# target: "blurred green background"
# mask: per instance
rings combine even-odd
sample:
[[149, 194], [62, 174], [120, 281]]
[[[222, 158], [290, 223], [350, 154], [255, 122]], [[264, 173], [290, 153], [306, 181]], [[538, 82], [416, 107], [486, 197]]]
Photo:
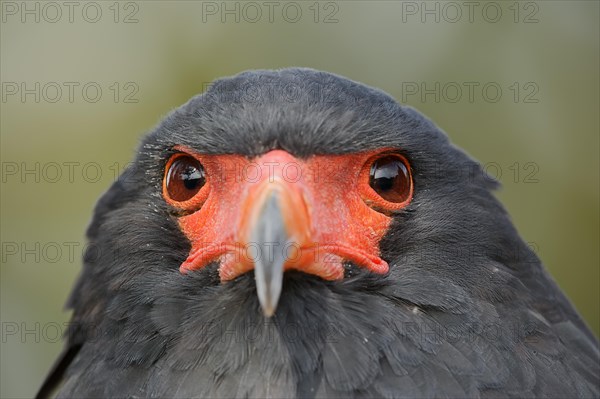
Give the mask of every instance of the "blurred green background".
[[31, 397], [62, 347], [59, 336], [70, 314], [61, 310], [79, 270], [85, 230], [95, 202], [132, 157], [141, 135], [172, 109], [203, 90], [212, 79], [249, 69], [305, 66], [334, 72], [382, 89], [427, 114], [450, 135], [451, 139], [487, 166], [488, 171], [504, 184], [498, 195], [513, 217], [514, 223], [596, 333], [600, 331], [599, 308], [599, 3], [595, 1], [490, 2], [427, 2], [374, 1], [241, 3], [233, 2], [166, 1], [73, 3], [72, 9], [59, 3], [3, 1], [0, 45], [2, 96], [0, 120], [2, 172], [1, 209], [1, 397]]

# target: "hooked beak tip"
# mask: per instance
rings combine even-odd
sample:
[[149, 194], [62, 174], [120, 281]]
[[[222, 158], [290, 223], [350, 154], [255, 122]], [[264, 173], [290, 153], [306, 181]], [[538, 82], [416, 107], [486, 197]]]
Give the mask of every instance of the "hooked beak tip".
[[255, 274], [257, 294], [262, 311], [265, 317], [270, 318], [275, 314], [281, 293], [282, 280], [282, 276], [283, 270], [276, 274], [272, 280], [263, 275], [259, 271], [258, 275]]
[[276, 305], [274, 306], [271, 304], [261, 304], [262, 312], [263, 310], [263, 315], [267, 318], [271, 318], [275, 313], [276, 309]]

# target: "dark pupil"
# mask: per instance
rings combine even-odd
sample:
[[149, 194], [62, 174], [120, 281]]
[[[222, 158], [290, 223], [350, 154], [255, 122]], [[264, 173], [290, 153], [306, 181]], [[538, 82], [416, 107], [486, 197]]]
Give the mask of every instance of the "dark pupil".
[[391, 156], [379, 159], [372, 165], [370, 173], [370, 184], [373, 189], [387, 201], [396, 202], [401, 202], [407, 199], [409, 192], [409, 176], [407, 168], [402, 161], [395, 157]]
[[197, 168], [187, 165], [184, 170], [181, 174], [180, 177], [183, 182], [185, 188], [189, 190], [193, 190], [199, 187], [203, 180], [203, 175]]
[[[394, 180], [397, 177], [397, 168], [395, 171], [388, 167], [384, 167], [376, 171], [374, 179], [375, 179], [375, 184], [379, 191], [388, 191], [393, 188]], [[396, 171], [395, 175], [390, 176], [390, 175]]]

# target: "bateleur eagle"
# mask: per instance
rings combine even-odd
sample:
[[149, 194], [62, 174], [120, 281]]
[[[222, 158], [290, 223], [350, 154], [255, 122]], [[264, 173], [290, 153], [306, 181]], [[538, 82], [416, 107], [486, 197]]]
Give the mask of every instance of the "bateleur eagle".
[[384, 92], [326, 72], [294, 68], [274, 71], [251, 71], [217, 81], [205, 92], [169, 114], [141, 143], [135, 160], [98, 202], [87, 235], [89, 242], [82, 273], [67, 304], [74, 310], [64, 351], [38, 393], [40, 397], [52, 395], [68, 398], [115, 397], [296, 397], [309, 398], [332, 397], [599, 397], [599, 343], [516, 230], [492, 192], [499, 184], [483, 172], [479, 164], [451, 143], [442, 131], [414, 109], [401, 105]]

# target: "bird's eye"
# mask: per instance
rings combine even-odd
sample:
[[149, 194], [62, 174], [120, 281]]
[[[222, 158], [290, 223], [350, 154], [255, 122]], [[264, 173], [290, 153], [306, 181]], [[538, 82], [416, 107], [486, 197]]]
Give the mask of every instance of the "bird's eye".
[[204, 168], [198, 160], [191, 156], [184, 154], [174, 156], [167, 167], [165, 179], [165, 194], [173, 201], [181, 202], [190, 200], [196, 195], [205, 184], [206, 180]]
[[376, 193], [386, 201], [393, 203], [403, 203], [410, 199], [412, 188], [412, 183], [409, 168], [405, 159], [399, 155], [393, 154], [384, 156], [375, 160], [371, 166], [369, 177], [369, 185]]

